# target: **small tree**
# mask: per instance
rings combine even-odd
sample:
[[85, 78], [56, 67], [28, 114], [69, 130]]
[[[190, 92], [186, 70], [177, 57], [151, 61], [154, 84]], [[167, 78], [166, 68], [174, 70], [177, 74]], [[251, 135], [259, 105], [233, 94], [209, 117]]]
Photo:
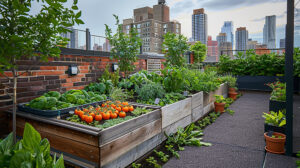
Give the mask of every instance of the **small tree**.
[[207, 48], [205, 44], [203, 44], [199, 41], [198, 40], [195, 44], [190, 47], [190, 51], [194, 52], [194, 63], [200, 63], [204, 61], [206, 57]]
[[185, 65], [186, 60], [184, 56], [184, 53], [188, 51], [189, 47], [187, 43], [187, 39], [185, 36], [168, 32], [164, 36], [164, 41], [162, 45], [163, 51], [165, 53], [166, 61], [166, 65], [169, 66], [176, 66], [181, 67]]
[[60, 33], [65, 33], [69, 30], [65, 27], [72, 27], [75, 23], [79, 24], [83, 24], [83, 21], [79, 19], [81, 15], [81, 11], [76, 13], [73, 11], [78, 10], [77, 4], [77, 0], [74, 0], [71, 9], [66, 8], [62, 5], [68, 0], [37, 0], [38, 3], [43, 2], [42, 7], [38, 14], [30, 14], [32, 0], [0, 0], [0, 59], [0, 73], [10, 79], [11, 77], [6, 76], [4, 72], [7, 71], [12, 71], [13, 87], [13, 94], [11, 95], [13, 102], [13, 126], [14, 142], [16, 142], [16, 116], [17, 94], [16, 92], [17, 88], [17, 78], [22, 75], [19, 71], [18, 66], [18, 62], [21, 58], [42, 60], [43, 61], [47, 61], [49, 57], [59, 57], [61, 52], [59, 46], [65, 46], [68, 39], [59, 36]]
[[130, 28], [129, 32], [129, 36], [123, 32], [122, 24], [119, 24], [119, 20], [118, 16], [114, 15], [112, 16], [114, 16], [116, 20], [117, 30], [116, 34], [112, 35], [112, 31], [109, 27], [109, 26], [105, 24], [106, 28], [105, 32], [106, 36], [112, 46], [111, 53], [114, 59], [118, 59], [119, 63], [120, 70], [124, 72], [125, 73], [125, 77], [127, 77], [128, 73], [129, 72], [133, 71], [135, 68], [134, 64], [137, 60], [137, 55], [139, 51], [141, 44], [141, 40], [138, 35], [136, 28]]

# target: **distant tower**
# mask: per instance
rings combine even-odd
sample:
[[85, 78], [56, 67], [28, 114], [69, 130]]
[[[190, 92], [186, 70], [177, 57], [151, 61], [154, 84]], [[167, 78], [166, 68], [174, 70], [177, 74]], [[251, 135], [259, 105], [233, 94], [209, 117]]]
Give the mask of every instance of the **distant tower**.
[[196, 9], [193, 11], [192, 20], [192, 37], [194, 40], [195, 41], [200, 41], [204, 44], [207, 44], [207, 36], [208, 38], [207, 31], [207, 16], [204, 12], [204, 9], [202, 8], [200, 9]]
[[227, 41], [227, 42], [231, 42], [232, 44], [232, 49], [233, 47], [234, 42], [233, 27], [233, 22], [231, 21], [225, 21], [223, 27], [221, 29], [221, 33], [226, 33]]
[[162, 4], [165, 5], [166, 4], [165, 0], [158, 0], [158, 4]]
[[237, 28], [235, 35], [236, 39], [236, 50], [247, 50], [248, 40], [248, 30], [247, 32], [246, 27], [239, 27], [241, 28]]
[[276, 16], [274, 15], [270, 16], [266, 16], [265, 18], [265, 22], [263, 30], [263, 44], [266, 44], [267, 46], [267, 48], [276, 48]]

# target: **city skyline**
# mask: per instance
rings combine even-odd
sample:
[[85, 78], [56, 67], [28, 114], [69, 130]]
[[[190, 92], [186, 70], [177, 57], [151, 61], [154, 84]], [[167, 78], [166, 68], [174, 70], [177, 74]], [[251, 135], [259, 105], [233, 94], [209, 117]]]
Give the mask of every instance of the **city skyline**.
[[[234, 21], [234, 30], [238, 27], [246, 27], [249, 31], [249, 37], [251, 38], [259, 33], [262, 33], [262, 29], [264, 24], [264, 17], [270, 15], [277, 15], [277, 27], [285, 24], [286, 16], [285, 11], [286, 1], [280, 0], [265, 0], [267, 1], [251, 0], [230, 0], [226, 1], [216, 0], [203, 1], [197, 0], [167, 0], [166, 2], [169, 7], [170, 5], [170, 17], [178, 21], [182, 24], [182, 34], [189, 38], [192, 37], [192, 24], [190, 20], [194, 9], [200, 8], [204, 8], [208, 17], [208, 35], [211, 35], [214, 40], [219, 33], [224, 21]], [[120, 16], [120, 20], [132, 17], [132, 10], [139, 7], [150, 6], [157, 3], [157, 0], [128, 0], [126, 1], [116, 0], [112, 2], [100, 0], [91, 0], [87, 1], [79, 1], [78, 4], [80, 10], [82, 10], [82, 18], [85, 22], [85, 24], [80, 26], [76, 26], [73, 28], [78, 28], [83, 30], [86, 28], [90, 28], [92, 34], [104, 36], [105, 34], [105, 30], [104, 23], [114, 27], [114, 21], [113, 14]], [[37, 5], [33, 5], [32, 8], [38, 11]], [[296, 7], [300, 8], [300, 3]], [[268, 7], [272, 4], [272, 8]], [[108, 6], [114, 6], [109, 8]]]

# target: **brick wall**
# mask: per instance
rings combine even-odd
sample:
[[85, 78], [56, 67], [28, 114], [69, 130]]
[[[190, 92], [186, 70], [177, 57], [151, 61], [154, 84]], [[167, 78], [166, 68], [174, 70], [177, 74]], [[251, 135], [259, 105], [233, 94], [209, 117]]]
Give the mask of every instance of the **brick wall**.
[[[71, 89], [82, 89], [91, 82], [95, 82], [102, 74], [107, 64], [112, 64], [116, 60], [111, 60], [107, 54], [95, 54], [91, 53], [87, 54], [84, 52], [79, 55], [72, 53], [63, 54], [58, 58], [50, 58], [48, 62], [42, 62], [31, 60], [22, 60], [18, 61], [20, 72], [18, 73], [25, 73], [20, 76], [18, 80], [17, 99], [18, 103], [27, 102], [49, 91], [55, 91], [64, 92]], [[3, 111], [11, 109], [12, 102], [6, 100], [8, 99], [5, 93], [12, 93], [12, 88], [13, 84], [11, 79], [9, 80], [0, 74], [0, 123], [3, 123], [4, 117]], [[141, 56], [139, 60], [135, 63], [136, 71], [147, 68], [147, 56]], [[67, 71], [70, 64], [77, 64], [79, 71], [78, 75], [74, 76], [69, 76]], [[7, 129], [0, 124], [0, 136], [1, 134], [1, 130]], [[5, 75], [12, 77], [11, 72], [5, 72]], [[31, 67], [31, 70], [28, 72], [24, 71], [29, 68], [27, 67]]]

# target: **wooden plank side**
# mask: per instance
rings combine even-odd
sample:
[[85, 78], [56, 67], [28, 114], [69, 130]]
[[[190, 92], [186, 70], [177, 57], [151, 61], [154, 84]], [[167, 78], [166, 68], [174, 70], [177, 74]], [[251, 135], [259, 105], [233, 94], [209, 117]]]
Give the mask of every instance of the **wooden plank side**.
[[219, 88], [216, 90], [215, 94], [218, 95], [223, 95], [226, 99], [228, 91], [228, 85], [226, 83], [222, 83], [224, 84], [221, 84]]
[[162, 107], [162, 128], [164, 128], [174, 123], [191, 114], [191, 98], [187, 98], [185, 99], [167, 106]]
[[190, 108], [194, 109], [198, 107], [199, 106], [203, 106], [203, 92], [198, 92], [200, 93], [197, 93], [193, 95], [192, 96], [191, 101], [191, 105], [192, 107]]
[[209, 104], [203, 108], [203, 116], [210, 112], [214, 110], [214, 102], [213, 102]]
[[150, 151], [162, 143], [161, 138], [162, 140], [162, 133], [161, 133], [157, 135], [139, 145], [134, 148], [126, 153], [115, 160], [103, 166], [103, 168], [122, 168], [128, 166], [135, 161], [146, 154], [146, 153]]
[[126, 153], [140, 144], [149, 139], [160, 133], [161, 133], [161, 124], [162, 120], [160, 119], [150, 123], [131, 132], [121, 137], [120, 137], [114, 141], [101, 146], [101, 166], [103, 166], [115, 160], [119, 157]]
[[[175, 133], [179, 127], [183, 128], [189, 125], [190, 123], [191, 125], [191, 115], [189, 115], [176, 122], [164, 128], [163, 128], [162, 132], [164, 135], [164, 132], [168, 135]], [[162, 142], [163, 141], [167, 139], [166, 136], [163, 136], [162, 138]]]
[[203, 115], [203, 107], [202, 106], [198, 106], [198, 107], [192, 110], [192, 112], [191, 116], [192, 122], [194, 122], [200, 119]]
[[[70, 154], [87, 160], [96, 163], [100, 163], [100, 148], [96, 146], [89, 145], [82, 142], [79, 142], [59, 136], [47, 132], [39, 131], [39, 134], [40, 132], [42, 138], [46, 138], [49, 140], [51, 148], [53, 148], [60, 151], [65, 152]], [[19, 124], [17, 124], [17, 135], [22, 137], [24, 129], [24, 125], [22, 126]]]
[[45, 123], [29, 119], [21, 118], [22, 117], [17, 117], [17, 124], [19, 124], [19, 126], [24, 127], [26, 122], [30, 123], [38, 132], [42, 131], [43, 132], [48, 133], [59, 136], [76, 141], [82, 143], [83, 143], [94, 146], [99, 146], [98, 143], [99, 141], [97, 136], [93, 136], [85, 133], [69, 129], [58, 126]]
[[156, 120], [161, 119], [161, 110], [157, 109], [159, 110], [154, 110], [153, 112], [143, 115], [133, 119], [117, 125], [113, 127], [108, 128], [100, 132], [100, 146], [116, 139], [128, 133], [133, 131], [138, 128]]

